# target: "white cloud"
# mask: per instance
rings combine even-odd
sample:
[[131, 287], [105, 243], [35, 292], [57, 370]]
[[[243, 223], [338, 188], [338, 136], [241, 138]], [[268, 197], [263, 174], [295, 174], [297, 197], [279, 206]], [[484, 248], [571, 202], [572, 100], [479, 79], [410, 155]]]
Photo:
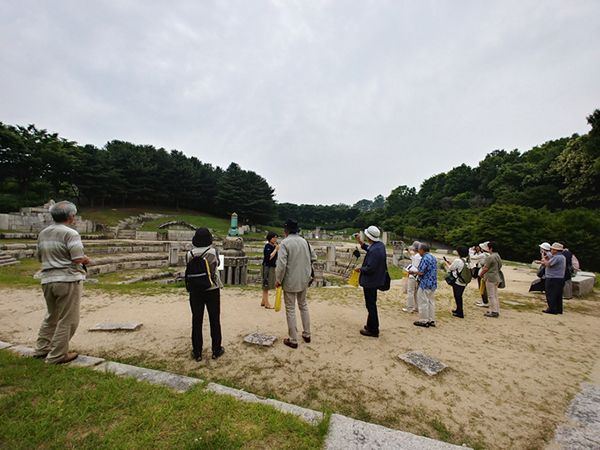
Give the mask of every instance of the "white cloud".
[[465, 162], [473, 167], [489, 152], [499, 148], [527, 150], [548, 140], [588, 131], [585, 117], [599, 107], [600, 51], [600, 3], [589, 1], [560, 2], [390, 1], [252, 1], [172, 2], [108, 1], [98, 2], [25, 0], [17, 2], [3, 0], [0, 26], [1, 52], [0, 121], [22, 125], [33, 123], [70, 139], [99, 146], [114, 138], [178, 151], [225, 168], [233, 161], [267, 179], [281, 202], [325, 204], [350, 203], [388, 193], [400, 184], [418, 187], [425, 178]]

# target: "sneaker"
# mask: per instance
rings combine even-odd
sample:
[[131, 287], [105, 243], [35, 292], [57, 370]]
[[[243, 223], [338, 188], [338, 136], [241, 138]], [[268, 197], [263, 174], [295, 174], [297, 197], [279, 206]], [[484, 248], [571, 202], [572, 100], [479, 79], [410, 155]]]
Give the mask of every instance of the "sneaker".
[[413, 325], [421, 327], [430, 327], [430, 323], [428, 322], [424, 322], [416, 321], [418, 322], [414, 322]]
[[192, 359], [196, 360], [198, 362], [202, 361], [202, 356], [200, 355], [197, 356], [193, 350], [190, 355]]
[[414, 309], [402, 308], [402, 311], [408, 313], [413, 313], [414, 311]]
[[225, 351], [224, 347], [219, 347], [221, 348], [217, 351], [213, 351], [212, 358], [212, 359], [216, 359], [223, 355]]
[[479, 302], [477, 302], [476, 306], [481, 307], [487, 307], [485, 308], [489, 307], [489, 303], [484, 303], [481, 301]]
[[484, 316], [488, 317], [492, 317], [497, 318], [499, 317], [499, 313], [490, 311], [489, 311], [485, 313], [484, 312]]

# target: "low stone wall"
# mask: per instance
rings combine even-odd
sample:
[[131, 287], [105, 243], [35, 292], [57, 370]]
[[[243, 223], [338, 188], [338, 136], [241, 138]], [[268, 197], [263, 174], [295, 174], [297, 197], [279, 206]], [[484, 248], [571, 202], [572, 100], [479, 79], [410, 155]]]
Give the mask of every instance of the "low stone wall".
[[[27, 232], [38, 232], [54, 223], [50, 214], [45, 210], [37, 208], [24, 208], [18, 213], [0, 214], [0, 229]], [[71, 226], [80, 233], [91, 233], [95, 231], [96, 225], [95, 221], [82, 220], [80, 216], [76, 216], [75, 220]]]
[[169, 263], [168, 259], [163, 259], [161, 260], [133, 261], [128, 261], [108, 264], [104, 264], [97, 266], [88, 267], [88, 277], [96, 275], [121, 271], [126, 270], [132, 270], [152, 268], [156, 268], [169, 267]]
[[195, 231], [191, 230], [168, 230], [167, 236], [167, 240], [172, 241], [187, 241], [191, 242], [191, 241], [195, 234]]
[[137, 240], [154, 241], [166, 241], [168, 237], [167, 233], [162, 233], [150, 231], [136, 231], [135, 234], [135, 239]]

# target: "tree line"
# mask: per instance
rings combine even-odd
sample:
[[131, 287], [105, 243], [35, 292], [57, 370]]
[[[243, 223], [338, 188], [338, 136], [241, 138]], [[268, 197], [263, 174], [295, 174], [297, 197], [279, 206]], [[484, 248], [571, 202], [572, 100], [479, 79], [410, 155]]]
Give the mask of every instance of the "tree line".
[[394, 189], [386, 199], [384, 207], [361, 212], [355, 221], [356, 228], [374, 224], [408, 238], [418, 238], [452, 245], [465, 244], [470, 245], [492, 239], [500, 243], [502, 256], [510, 260], [528, 262], [539, 257], [538, 245], [542, 242], [564, 241], [588, 270], [600, 271], [600, 134], [600, 108], [586, 119], [592, 130], [585, 134], [549, 141], [526, 152], [498, 150], [491, 152], [474, 168], [462, 164], [445, 173], [437, 174], [423, 181], [419, 190], [403, 185]]
[[141, 206], [146, 205], [182, 208], [226, 216], [236, 211], [242, 222], [263, 223], [273, 220], [275, 213], [274, 190], [264, 178], [233, 163], [225, 170], [175, 150], [169, 151], [149, 145], [138, 145], [121, 141], [110, 141], [102, 149], [91, 145], [80, 145], [34, 126], [13, 126], [0, 123], [0, 212], [17, 211], [21, 206], [44, 204], [50, 198], [70, 198], [84, 206]]

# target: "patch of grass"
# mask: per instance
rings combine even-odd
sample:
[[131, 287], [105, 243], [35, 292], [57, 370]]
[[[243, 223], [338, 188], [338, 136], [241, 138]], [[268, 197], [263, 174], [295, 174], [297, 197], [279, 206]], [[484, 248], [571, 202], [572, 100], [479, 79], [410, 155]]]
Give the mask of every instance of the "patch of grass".
[[279, 413], [272, 407], [256, 403], [244, 403], [228, 396], [220, 396], [204, 390], [198, 386], [183, 394], [174, 393], [167, 388], [92, 370], [72, 367], [46, 365], [42, 361], [16, 356], [5, 350], [0, 352], [0, 447], [15, 449], [47, 448], [119, 449], [172, 448], [195, 449], [253, 449], [257, 448], [308, 449], [321, 448], [328, 429], [329, 414], [319, 426], [310, 425], [293, 415]]
[[21, 260], [21, 264], [3, 267], [0, 271], [0, 285], [16, 288], [32, 287], [39, 286], [40, 280], [33, 278], [34, 274], [41, 269], [41, 263], [34, 259]]
[[388, 271], [391, 279], [393, 280], [398, 279], [402, 279], [404, 275], [403, 270], [402, 268], [394, 266], [388, 266]]
[[444, 441], [449, 442], [452, 438], [453, 434], [442, 421], [437, 418], [429, 422], [430, 426], [436, 431], [440, 439]]
[[231, 223], [229, 219], [221, 218], [202, 213], [196, 213], [190, 212], [186, 213], [176, 212], [167, 213], [166, 214], [172, 215], [175, 217], [162, 217], [152, 221], [144, 222], [144, 225], [139, 229], [143, 231], [156, 231], [158, 226], [171, 221], [185, 221], [197, 227], [205, 227], [215, 231], [226, 232], [229, 228]]

